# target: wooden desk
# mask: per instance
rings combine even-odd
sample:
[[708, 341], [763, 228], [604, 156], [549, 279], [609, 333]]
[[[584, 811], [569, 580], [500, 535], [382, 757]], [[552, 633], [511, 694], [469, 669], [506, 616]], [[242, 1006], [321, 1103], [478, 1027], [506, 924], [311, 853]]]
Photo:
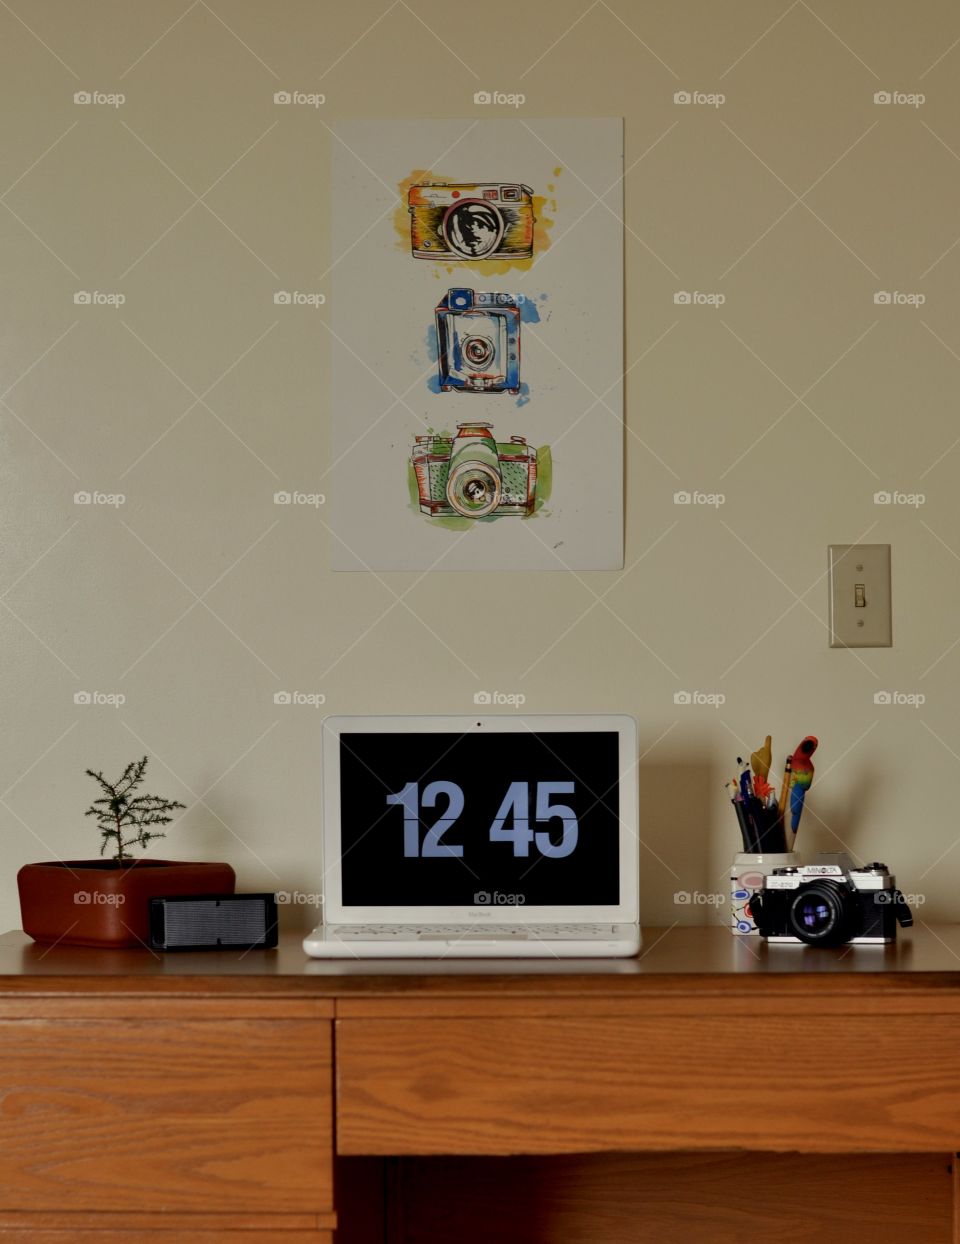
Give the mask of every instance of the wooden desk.
[[275, 952], [173, 955], [36, 946], [20, 933], [0, 936], [0, 1240], [37, 1244], [218, 1244], [253, 1240], [305, 1244], [393, 1244], [554, 1244], [770, 1240], [959, 1242], [953, 1155], [960, 1147], [960, 926], [917, 927], [894, 949], [803, 950], [732, 938], [725, 928], [648, 929], [640, 960], [598, 962], [309, 962], [292, 936]]

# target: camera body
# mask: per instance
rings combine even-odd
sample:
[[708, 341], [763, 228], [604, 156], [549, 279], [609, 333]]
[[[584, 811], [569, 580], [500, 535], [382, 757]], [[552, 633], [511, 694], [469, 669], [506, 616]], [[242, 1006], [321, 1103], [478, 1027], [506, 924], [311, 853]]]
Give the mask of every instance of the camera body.
[[431, 516], [457, 516], [473, 518], [506, 515], [528, 516], [533, 513], [536, 498], [537, 452], [520, 436], [511, 437], [510, 442], [496, 442], [489, 422], [475, 421], [457, 424], [457, 436], [425, 435], [416, 437], [411, 459], [417, 481], [420, 511]]
[[414, 257], [452, 262], [530, 258], [533, 253], [534, 221], [532, 189], [522, 184], [492, 183], [429, 184], [411, 186], [408, 192], [408, 207], [411, 217], [411, 248]]
[[913, 923], [911, 912], [885, 864], [876, 862], [857, 868], [844, 856], [820, 856], [818, 862], [807, 866], [777, 868], [765, 878], [762, 890], [753, 894], [750, 900], [750, 911], [760, 935], [770, 942], [822, 946], [888, 944], [896, 941], [898, 924], [907, 927]]
[[473, 392], [507, 392], [518, 395], [520, 389], [520, 311], [515, 299], [508, 293], [478, 292], [464, 288], [451, 288], [435, 311], [440, 385], [442, 391]]

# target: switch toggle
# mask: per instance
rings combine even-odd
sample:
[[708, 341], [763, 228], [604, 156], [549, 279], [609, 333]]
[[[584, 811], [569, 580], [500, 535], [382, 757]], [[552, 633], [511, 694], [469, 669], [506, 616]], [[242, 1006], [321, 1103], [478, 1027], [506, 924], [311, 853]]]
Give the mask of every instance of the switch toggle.
[[829, 623], [831, 647], [892, 647], [891, 546], [873, 545], [829, 545]]

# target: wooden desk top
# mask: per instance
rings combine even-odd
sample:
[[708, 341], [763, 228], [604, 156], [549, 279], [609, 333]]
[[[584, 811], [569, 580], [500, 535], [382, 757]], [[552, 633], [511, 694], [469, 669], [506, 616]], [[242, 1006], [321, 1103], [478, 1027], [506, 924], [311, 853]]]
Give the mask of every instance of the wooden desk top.
[[891, 947], [846, 947], [835, 950], [766, 944], [755, 938], [734, 937], [726, 927], [675, 926], [669, 929], [644, 929], [644, 945], [639, 958], [612, 960], [311, 960], [303, 953], [300, 934], [283, 934], [279, 948], [271, 951], [154, 953], [146, 949], [105, 950], [36, 944], [20, 931], [0, 935], [0, 998], [58, 994], [247, 995], [313, 998], [400, 995], [476, 995], [634, 996], [670, 993], [777, 994], [911, 992], [919, 989], [960, 991], [960, 924], [934, 925], [919, 923]]

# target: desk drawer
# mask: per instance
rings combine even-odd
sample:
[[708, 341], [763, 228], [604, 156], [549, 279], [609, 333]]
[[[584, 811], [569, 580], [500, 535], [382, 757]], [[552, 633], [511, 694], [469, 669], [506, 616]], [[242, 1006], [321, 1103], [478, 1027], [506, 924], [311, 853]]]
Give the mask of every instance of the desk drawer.
[[855, 1014], [671, 1015], [588, 1016], [585, 1001], [577, 1016], [462, 1018], [356, 1018], [337, 1021], [338, 1151], [344, 1154], [530, 1154], [718, 1148], [819, 1152], [949, 1152], [960, 1148], [960, 1030], [956, 1016]]
[[154, 1019], [0, 1021], [0, 1210], [272, 1212], [319, 1211], [332, 1209], [332, 1086], [330, 1021], [290, 1019], [180, 1019], [173, 1016]]

